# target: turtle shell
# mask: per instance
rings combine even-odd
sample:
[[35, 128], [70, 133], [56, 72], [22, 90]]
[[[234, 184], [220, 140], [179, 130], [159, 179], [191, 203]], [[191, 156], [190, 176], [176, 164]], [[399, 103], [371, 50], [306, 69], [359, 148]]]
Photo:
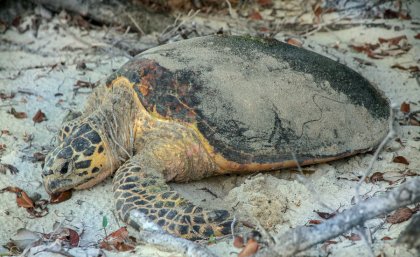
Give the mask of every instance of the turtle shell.
[[216, 153], [222, 155], [226, 160], [241, 164], [258, 163], [265, 164], [293, 160], [292, 153], [301, 161], [334, 158], [368, 150], [378, 145], [388, 132], [389, 112], [389, 102], [381, 92], [355, 71], [335, 61], [313, 52], [277, 41], [235, 36], [206, 36], [182, 41], [157, 47], [141, 53], [124, 65], [108, 80], [108, 84], [117, 76], [127, 77], [133, 84], [141, 102], [149, 112], [160, 118], [173, 120], [181, 123], [194, 125]]

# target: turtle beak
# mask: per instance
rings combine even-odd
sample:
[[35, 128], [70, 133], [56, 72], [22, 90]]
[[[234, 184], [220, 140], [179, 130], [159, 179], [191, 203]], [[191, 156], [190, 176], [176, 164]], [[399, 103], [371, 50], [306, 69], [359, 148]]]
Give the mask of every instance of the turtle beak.
[[71, 179], [61, 179], [59, 180], [50, 180], [44, 181], [44, 186], [47, 193], [51, 195], [56, 193], [66, 191], [74, 187], [74, 186]]

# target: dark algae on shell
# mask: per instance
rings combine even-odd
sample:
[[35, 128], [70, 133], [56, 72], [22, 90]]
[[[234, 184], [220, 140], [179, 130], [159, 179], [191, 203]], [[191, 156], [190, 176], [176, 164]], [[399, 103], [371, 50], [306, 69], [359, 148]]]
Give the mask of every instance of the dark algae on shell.
[[182, 41], [151, 49], [137, 56], [126, 64], [109, 79], [108, 83], [118, 76], [125, 76], [131, 81], [142, 104], [151, 113], [161, 118], [194, 125], [215, 151], [228, 160], [241, 164], [256, 163], [270, 163], [292, 160], [292, 152], [302, 161], [344, 156], [368, 150], [376, 146], [386, 134], [389, 117], [389, 103], [382, 93], [358, 73], [343, 65], [319, 54], [274, 40], [267, 40], [236, 36], [209, 36]]

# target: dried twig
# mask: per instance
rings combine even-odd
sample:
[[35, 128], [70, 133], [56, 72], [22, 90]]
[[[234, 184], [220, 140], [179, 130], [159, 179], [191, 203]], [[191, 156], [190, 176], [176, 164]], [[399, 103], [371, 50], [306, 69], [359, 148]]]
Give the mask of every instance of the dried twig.
[[328, 220], [323, 223], [313, 227], [299, 227], [283, 234], [274, 236], [276, 244], [262, 250], [255, 255], [258, 257], [287, 256], [291, 256], [312, 246], [338, 236], [352, 228], [363, 223], [368, 220], [390, 212], [404, 206], [415, 203], [420, 202], [420, 178], [418, 177], [406, 182], [393, 190], [382, 196], [369, 199], [358, 204]]
[[141, 35], [145, 35], [146, 34], [139, 24], [136, 21], [132, 16], [130, 13], [125, 12], [125, 13], [128, 17], [133, 23], [140, 33]]
[[[172, 23], [172, 17], [164, 14], [150, 12], [138, 1], [109, 1], [87, 0], [82, 1], [76, 0], [30, 0], [36, 4], [42, 4], [48, 9], [56, 11], [66, 10], [77, 13], [84, 17], [87, 17], [99, 23], [113, 25], [131, 26], [134, 19], [136, 24], [135, 29], [143, 27], [147, 31], [139, 32], [144, 33], [149, 33], [153, 31], [160, 31], [168, 24]], [[124, 2], [124, 4], [120, 4], [119, 2]]]
[[236, 12], [233, 11], [231, 4], [229, 0], [225, 0], [225, 1], [228, 6], [229, 16], [230, 14], [231, 18], [236, 19], [238, 18], [238, 14], [237, 16]]
[[[389, 129], [389, 131], [387, 135], [382, 141], [376, 150], [371, 160], [367, 169], [362, 177], [358, 182], [358, 183], [355, 190], [355, 200], [356, 204], [360, 202], [360, 187], [362, 184], [371, 173], [373, 168], [373, 166], [376, 161], [379, 154], [382, 150], [385, 145], [389, 140], [395, 136], [395, 131], [393, 127], [394, 116], [394, 112], [391, 106], [390, 110]], [[359, 229], [358, 228], [359, 234], [360, 234], [363, 241], [366, 245], [370, 251], [369, 252], [370, 256], [375, 256], [373, 251], [371, 247], [371, 240], [367, 240], [369, 239], [366, 234], [363, 230], [364, 226], [364, 220], [362, 223], [358, 225]]]
[[138, 233], [139, 239], [144, 242], [155, 246], [163, 250], [176, 252], [181, 253], [189, 257], [194, 257], [198, 256], [203, 257], [216, 257], [216, 255], [209, 250], [204, 246], [185, 239], [176, 237], [171, 235], [164, 232], [158, 227], [153, 223], [147, 220], [141, 212], [134, 210], [130, 212], [130, 219], [134, 221], [143, 226], [143, 230]]
[[179, 32], [180, 28], [193, 19], [200, 11], [201, 10], [198, 10], [194, 12], [192, 10], [184, 17], [178, 16], [173, 24], [165, 29], [158, 38], [158, 42], [161, 44], [167, 43], [168, 41], [172, 39], [172, 40], [176, 39], [177, 36], [179, 36]]
[[393, 128], [394, 116], [394, 112], [391, 106], [390, 110], [389, 129], [389, 131], [387, 135], [382, 141], [376, 150], [371, 160], [367, 169], [362, 177], [358, 182], [358, 183], [355, 189], [355, 199], [357, 204], [360, 200], [360, 187], [361, 185], [366, 179], [370, 174], [373, 168], [373, 166], [377, 159], [379, 154], [382, 150], [385, 145], [389, 140], [395, 136], [395, 131]]

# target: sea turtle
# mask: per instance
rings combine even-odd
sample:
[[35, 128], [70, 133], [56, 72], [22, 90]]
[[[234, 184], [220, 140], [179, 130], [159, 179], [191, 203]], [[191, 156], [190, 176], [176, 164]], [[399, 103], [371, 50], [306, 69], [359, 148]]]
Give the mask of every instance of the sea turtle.
[[59, 144], [46, 158], [42, 175], [47, 193], [55, 193], [72, 189], [83, 189], [91, 187], [114, 173], [113, 186], [116, 208], [120, 218], [138, 230], [140, 225], [130, 220], [130, 210], [136, 210], [168, 232], [189, 239], [196, 239], [224, 235], [231, 232], [232, 214], [225, 210], [208, 210], [193, 204], [171, 189], [166, 182], [187, 182], [211, 176], [233, 173], [241, 174], [259, 171], [267, 171], [296, 166], [296, 159], [302, 166], [334, 160], [370, 150], [379, 144], [387, 133], [389, 120], [389, 101], [363, 77], [351, 69], [337, 62], [310, 51], [274, 40], [266, 40], [243, 36], [222, 36], [218, 35], [190, 39], [157, 47], [143, 52], [126, 63], [93, 92], [88, 101], [82, 116], [64, 124], [59, 133]]

